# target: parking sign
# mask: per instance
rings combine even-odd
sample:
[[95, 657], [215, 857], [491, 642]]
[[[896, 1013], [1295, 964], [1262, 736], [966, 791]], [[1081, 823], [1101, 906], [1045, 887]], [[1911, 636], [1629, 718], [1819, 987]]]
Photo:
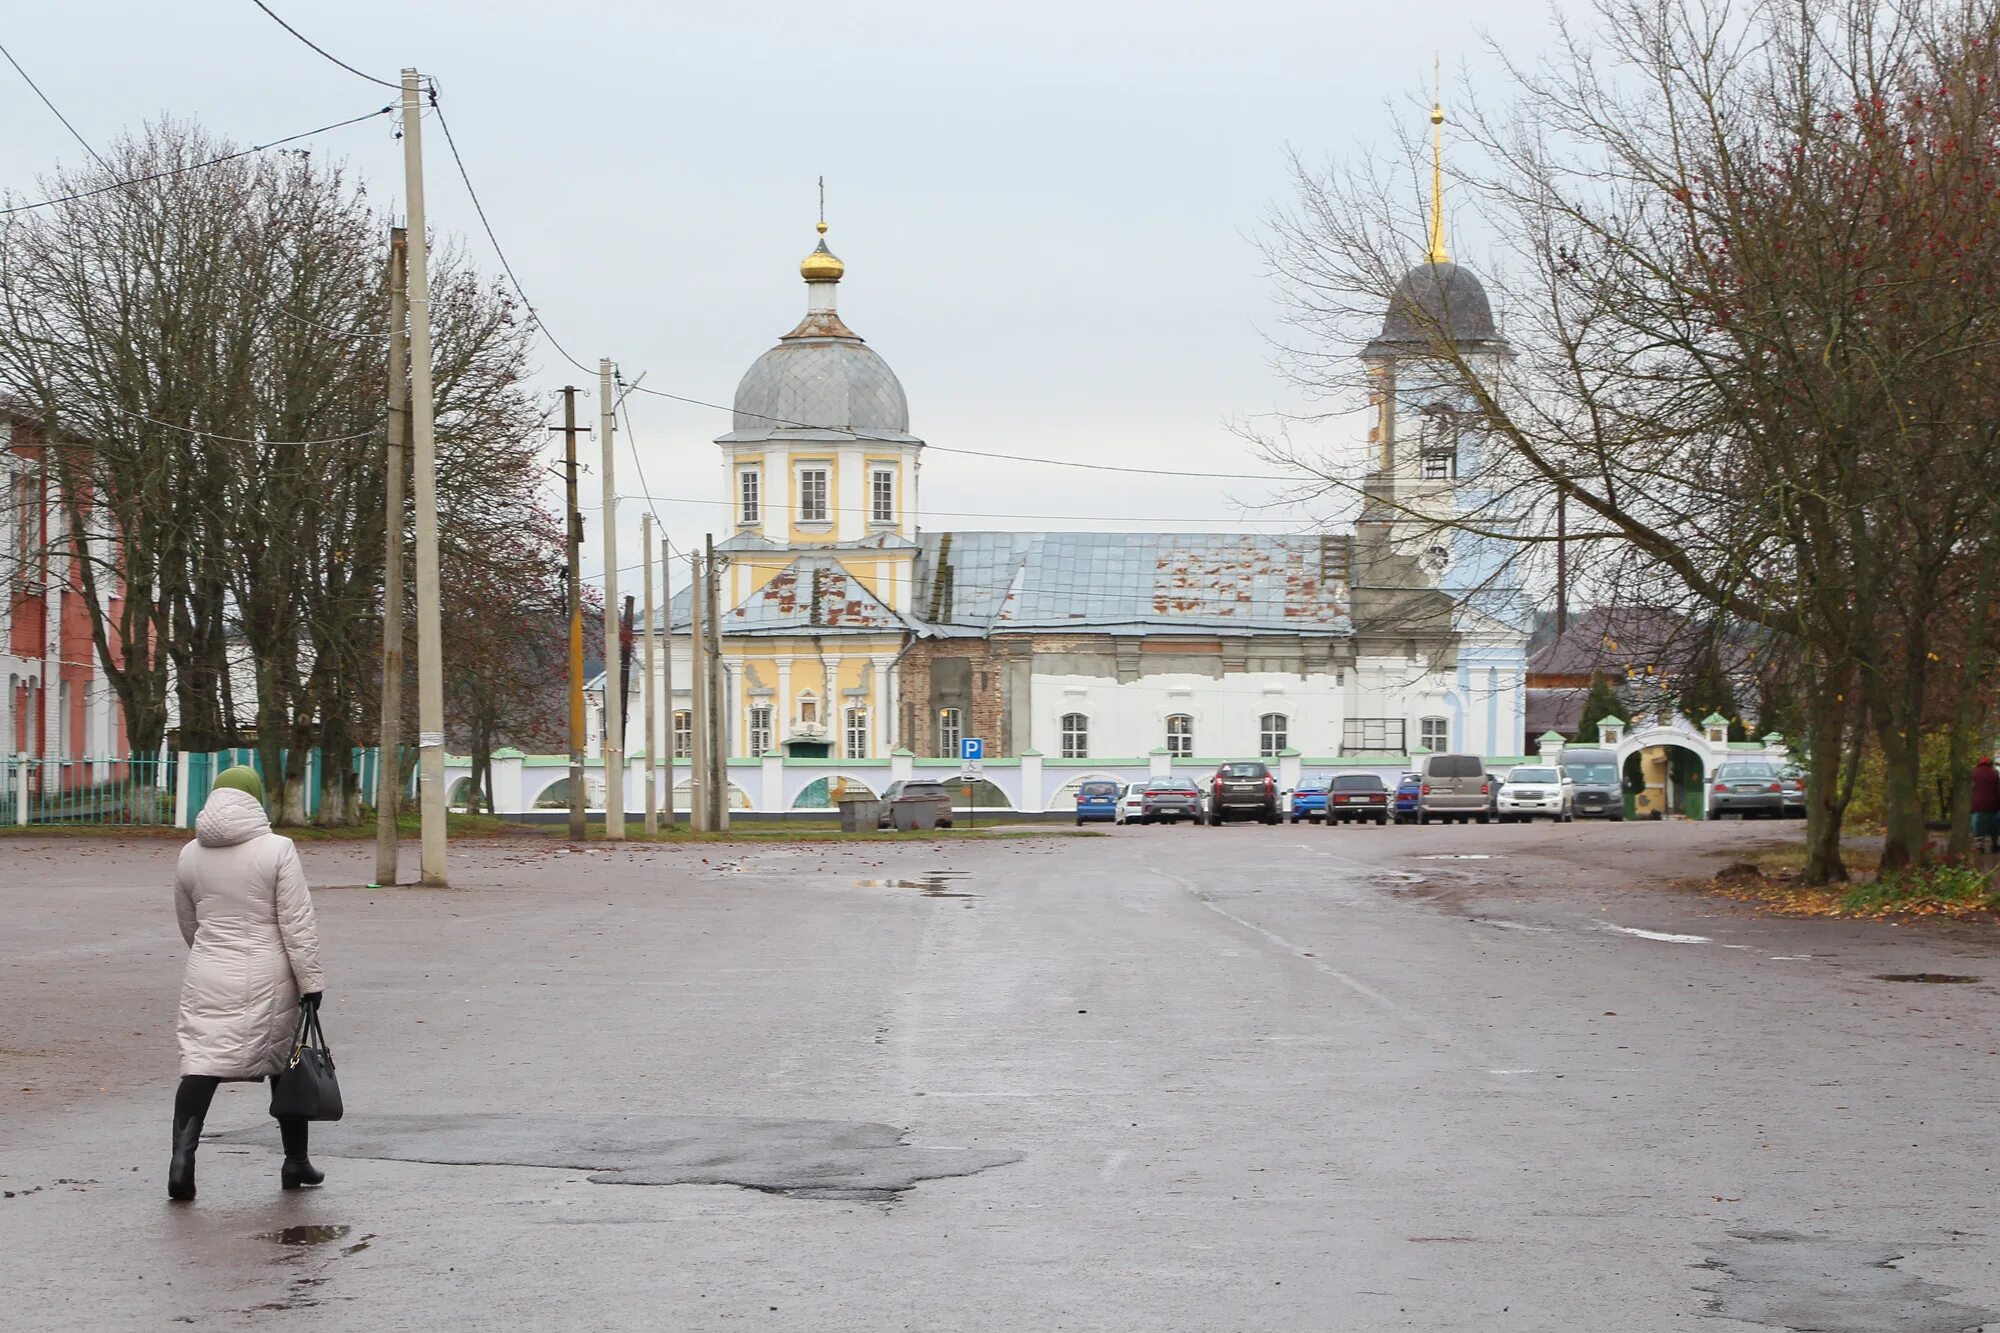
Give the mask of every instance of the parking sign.
[[984, 738], [964, 737], [961, 740], [961, 760], [969, 762], [983, 761], [984, 749]]

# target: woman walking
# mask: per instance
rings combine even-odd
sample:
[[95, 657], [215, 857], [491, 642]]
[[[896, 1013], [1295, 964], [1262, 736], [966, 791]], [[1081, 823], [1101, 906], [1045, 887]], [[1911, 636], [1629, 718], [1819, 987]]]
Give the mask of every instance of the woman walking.
[[[289, 1059], [303, 1008], [316, 1011], [323, 990], [313, 906], [293, 842], [272, 832], [265, 810], [262, 781], [253, 769], [239, 765], [220, 774], [196, 822], [197, 838], [182, 850], [176, 874], [176, 909], [181, 932], [190, 948], [180, 1000], [177, 1028], [181, 1075], [175, 1103], [168, 1195], [177, 1201], [195, 1198], [194, 1161], [205, 1117], [219, 1082], [275, 1079]], [[285, 1190], [322, 1183], [323, 1176], [308, 1160], [308, 1125], [304, 1119], [280, 1118], [284, 1153], [280, 1182]]]

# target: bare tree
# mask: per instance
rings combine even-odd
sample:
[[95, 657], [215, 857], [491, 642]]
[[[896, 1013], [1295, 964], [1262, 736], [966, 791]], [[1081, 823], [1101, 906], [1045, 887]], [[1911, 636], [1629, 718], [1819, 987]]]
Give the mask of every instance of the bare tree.
[[[1610, 594], [1755, 626], [1790, 644], [1810, 766], [1808, 881], [1845, 878], [1838, 840], [1861, 726], [1860, 699], [1893, 771], [1887, 865], [1922, 855], [1914, 738], [1937, 660], [1930, 611], [1990, 522], [1993, 440], [1984, 398], [1950, 398], [1990, 349], [2000, 310], [1992, 298], [1992, 4], [1877, 4], [1864, 0], [1725, 8], [1657, 0], [1598, 0], [1593, 34], [1559, 22], [1556, 56], [1534, 69], [1510, 67], [1511, 95], [1501, 111], [1471, 113], [1460, 193], [1474, 200], [1506, 260], [1494, 269], [1515, 358], [1496, 376], [1432, 318], [1425, 364], [1465, 399], [1486, 437], [1474, 506], [1448, 523], [1509, 543], [1523, 561], [1547, 549], [1554, 503], [1582, 518], [1583, 577]], [[1324, 176], [1299, 169], [1300, 206], [1276, 220], [1268, 249], [1305, 338], [1290, 366], [1303, 385], [1335, 399], [1361, 388], [1332, 349], [1365, 311], [1392, 303], [1411, 261], [1409, 191], [1392, 189], [1387, 172], [1362, 166]]]

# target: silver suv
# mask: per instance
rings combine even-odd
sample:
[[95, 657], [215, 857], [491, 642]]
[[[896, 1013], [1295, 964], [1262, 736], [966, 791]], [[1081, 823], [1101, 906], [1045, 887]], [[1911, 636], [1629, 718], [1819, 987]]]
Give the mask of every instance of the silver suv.
[[1475, 755], [1439, 753], [1426, 756], [1421, 768], [1422, 780], [1418, 804], [1418, 822], [1426, 824], [1435, 819], [1455, 819], [1461, 824], [1474, 817], [1482, 825], [1491, 819], [1494, 785], [1481, 757]]

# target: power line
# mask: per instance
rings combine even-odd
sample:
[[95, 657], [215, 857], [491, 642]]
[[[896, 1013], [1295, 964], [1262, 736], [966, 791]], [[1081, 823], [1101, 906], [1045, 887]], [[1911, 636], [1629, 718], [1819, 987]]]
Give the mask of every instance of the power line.
[[0, 44], [0, 52], [42, 102], [56, 117], [91, 157], [109, 170], [109, 165], [75, 127], [4, 46]]
[[281, 27], [303, 44], [327, 60], [345, 70], [371, 83], [390, 88], [400, 90], [400, 84], [374, 77], [345, 62], [310, 40], [260, 0], [251, 0], [255, 5]]
[[91, 197], [103, 193], [176, 176], [203, 169], [392, 113], [396, 108], [390, 104], [374, 111], [185, 166], [176, 167], [133, 178], [115, 181], [65, 195], [48, 198], [33, 203], [16, 205], [0, 208], [0, 216], [6, 216]]
[[[1180, 523], [1189, 524], [1207, 524], [1226, 529], [1232, 524], [1245, 522], [1295, 525], [1299, 520], [1288, 518], [1239, 517], [1234, 519], [1121, 515], [1003, 513], [987, 511], [950, 511], [926, 507], [923, 512], [927, 516], [966, 517], [1045, 521]], [[732, 501], [670, 496], [661, 496], [639, 493], [620, 497], [663, 503], [731, 508]], [[868, 506], [829, 506], [829, 512], [862, 513], [873, 512]], [[643, 472], [639, 478], [644, 486]]]
[[595, 375], [597, 370], [585, 365], [569, 352], [550, 330], [540, 311], [528, 295], [499, 241], [470, 177], [438, 99], [434, 83], [430, 89], [431, 102], [455, 165], [484, 231], [517, 294], [533, 318], [537, 329], [566, 361], [584, 374]]

